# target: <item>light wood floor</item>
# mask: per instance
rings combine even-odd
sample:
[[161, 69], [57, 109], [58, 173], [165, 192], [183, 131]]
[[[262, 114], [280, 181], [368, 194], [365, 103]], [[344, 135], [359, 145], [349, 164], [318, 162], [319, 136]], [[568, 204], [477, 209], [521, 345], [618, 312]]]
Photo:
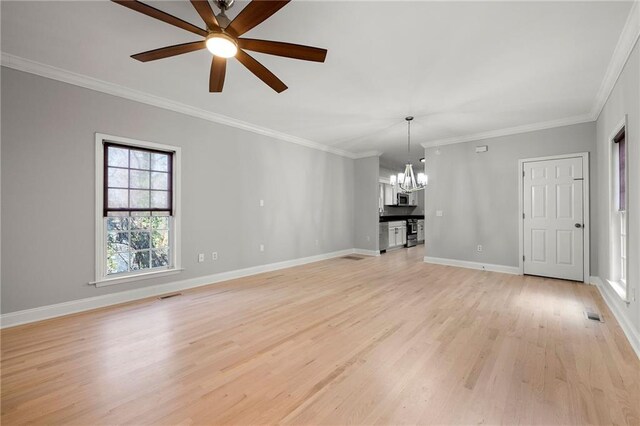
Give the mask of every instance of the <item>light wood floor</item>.
[[[468, 270], [421, 263], [422, 246], [362, 260], [335, 259], [197, 289], [167, 300], [147, 300], [2, 331], [2, 424], [42, 423], [105, 424], [417, 424], [640, 424], [640, 362], [594, 287], [563, 281]], [[605, 315], [603, 324], [584, 319], [584, 308], [595, 308]]]

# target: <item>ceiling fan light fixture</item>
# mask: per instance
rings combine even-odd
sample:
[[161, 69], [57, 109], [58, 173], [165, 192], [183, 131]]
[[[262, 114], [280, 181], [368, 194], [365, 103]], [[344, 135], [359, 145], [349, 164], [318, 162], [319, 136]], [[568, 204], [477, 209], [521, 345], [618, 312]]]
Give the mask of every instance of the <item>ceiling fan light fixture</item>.
[[223, 33], [211, 33], [206, 39], [206, 47], [213, 55], [224, 58], [230, 58], [235, 56], [238, 50], [237, 44], [235, 40], [229, 36]]

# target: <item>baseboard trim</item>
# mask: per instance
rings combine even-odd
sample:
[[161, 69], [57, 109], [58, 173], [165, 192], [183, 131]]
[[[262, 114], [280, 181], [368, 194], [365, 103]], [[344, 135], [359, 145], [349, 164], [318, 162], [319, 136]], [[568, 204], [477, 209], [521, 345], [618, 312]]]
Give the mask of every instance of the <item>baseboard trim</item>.
[[143, 299], [177, 291], [184, 290], [258, 274], [311, 263], [352, 254], [364, 254], [358, 249], [348, 249], [322, 254], [236, 270], [146, 287], [109, 294], [18, 311], [0, 315], [0, 328], [6, 328], [35, 322], [119, 304]]
[[511, 274], [520, 275], [519, 267], [483, 263], [453, 259], [441, 258], [425, 256], [423, 261], [427, 263], [465, 268]]
[[355, 254], [367, 256], [380, 256], [380, 251], [378, 250], [372, 250], [358, 249], [354, 249], [353, 253]]
[[639, 359], [640, 359], [640, 333], [635, 329], [633, 325], [620, 309], [620, 305], [627, 303], [620, 299], [613, 289], [608, 286], [600, 277], [592, 276], [591, 279], [591, 283], [595, 285], [609, 309], [622, 329], [629, 342]]

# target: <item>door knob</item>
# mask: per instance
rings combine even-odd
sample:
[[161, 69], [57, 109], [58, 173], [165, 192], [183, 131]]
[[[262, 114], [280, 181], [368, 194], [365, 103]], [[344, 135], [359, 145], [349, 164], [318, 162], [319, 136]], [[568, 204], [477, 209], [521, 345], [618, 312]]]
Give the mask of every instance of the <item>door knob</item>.
[[579, 223], [576, 223], [575, 226], [576, 228], [580, 228], [583, 226]]

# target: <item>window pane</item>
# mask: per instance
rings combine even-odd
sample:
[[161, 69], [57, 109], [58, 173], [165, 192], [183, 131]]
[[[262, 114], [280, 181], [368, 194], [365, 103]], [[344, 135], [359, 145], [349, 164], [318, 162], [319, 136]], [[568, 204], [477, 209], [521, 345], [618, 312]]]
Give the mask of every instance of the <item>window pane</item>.
[[129, 250], [129, 232], [112, 232], [108, 234], [107, 243], [107, 249], [111, 252], [121, 252]]
[[169, 265], [169, 259], [168, 250], [166, 249], [162, 249], [158, 250], [152, 250], [152, 268], [167, 266]]
[[151, 169], [158, 171], [168, 171], [168, 167], [169, 155], [165, 154], [153, 153], [151, 155]]
[[151, 208], [169, 208], [168, 197], [168, 191], [151, 191]]
[[130, 208], [150, 208], [149, 201], [149, 191], [145, 190], [130, 190]]
[[128, 223], [129, 219], [126, 217], [111, 217], [107, 218], [107, 230], [110, 231], [118, 231], [127, 230], [128, 228]]
[[144, 169], [148, 170], [150, 167], [150, 153], [145, 151], [130, 150], [130, 167], [137, 169]]
[[619, 211], [626, 211], [626, 146], [625, 139], [618, 142], [619, 164]]
[[169, 229], [168, 228], [169, 218], [165, 216], [152, 216], [151, 219], [152, 229], [157, 230]]
[[130, 220], [130, 229], [133, 230], [149, 230], [150, 226], [150, 222], [151, 218], [147, 216], [150, 214], [148, 212], [144, 212], [145, 216], [136, 217], [132, 217]]
[[127, 252], [125, 253], [118, 253], [110, 255], [107, 260], [107, 273], [110, 274], [128, 272], [129, 268], [129, 253]]
[[156, 172], [151, 172], [151, 189], [155, 189], [166, 190], [168, 189], [168, 173]]
[[108, 208], [126, 208], [129, 206], [128, 199], [128, 189], [108, 189]]
[[152, 234], [152, 247], [155, 248], [164, 248], [169, 246], [169, 232], [167, 231], [153, 231]]
[[149, 189], [150, 179], [149, 172], [145, 171], [131, 170], [130, 173], [130, 188]]
[[113, 187], [128, 188], [128, 169], [124, 169], [114, 168], [108, 167], [108, 187]]
[[146, 269], [150, 268], [150, 254], [148, 250], [144, 251], [135, 252], [131, 254], [131, 270], [135, 270]]
[[108, 148], [108, 165], [118, 167], [125, 167], [125, 168], [129, 166], [129, 150], [127, 149], [110, 146]]
[[135, 250], [149, 249], [150, 240], [150, 236], [149, 232], [131, 232], [130, 239], [131, 249]]

